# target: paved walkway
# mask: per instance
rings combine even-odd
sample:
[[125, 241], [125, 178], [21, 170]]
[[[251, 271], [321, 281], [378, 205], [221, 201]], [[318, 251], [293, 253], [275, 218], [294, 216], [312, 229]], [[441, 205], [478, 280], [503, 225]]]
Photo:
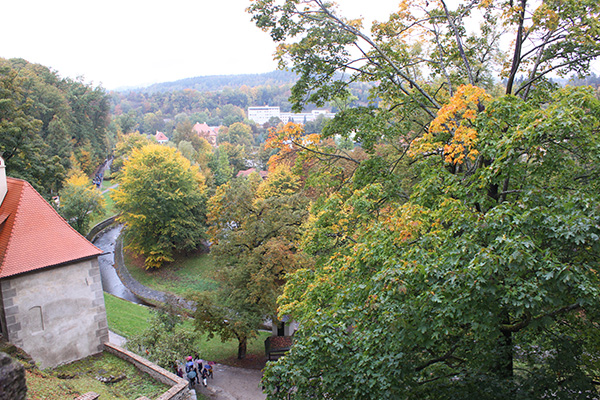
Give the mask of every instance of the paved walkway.
[[109, 330], [109, 342], [114, 344], [120, 347], [124, 348], [126, 343], [126, 338], [116, 333]]
[[196, 391], [211, 400], [262, 400], [266, 399], [266, 395], [262, 393], [260, 382], [262, 375], [262, 370], [238, 368], [220, 364], [213, 365], [214, 373], [214, 379], [207, 379], [207, 388], [200, 384], [196, 384]]
[[[211, 400], [266, 400], [266, 395], [262, 393], [261, 386], [262, 370], [240, 368], [219, 364], [214, 364], [214, 378], [208, 379], [206, 388], [201, 385], [196, 385], [195, 390]], [[181, 307], [191, 310], [195, 308], [193, 304], [175, 296], [170, 296], [165, 293], [151, 289], [141, 284], [131, 277], [124, 265], [122, 253], [122, 244], [120, 237], [116, 244], [115, 253], [115, 268], [124, 285], [130, 289], [138, 297], [161, 302], [174, 301]], [[126, 339], [116, 333], [109, 331], [109, 341], [121, 347], [125, 347]]]
[[108, 192], [112, 189], [116, 189], [119, 185], [117, 184], [115, 184], [111, 186], [101, 191], [103, 192], [100, 193], [105, 194], [107, 192]]
[[[198, 383], [195, 387], [196, 392], [200, 393], [210, 400], [262, 400], [266, 399], [266, 395], [261, 392], [260, 383], [262, 376], [262, 370], [240, 368], [219, 364], [213, 365], [214, 377], [207, 380], [207, 388]], [[109, 341], [114, 344], [121, 347], [125, 347], [127, 339], [109, 330]]]

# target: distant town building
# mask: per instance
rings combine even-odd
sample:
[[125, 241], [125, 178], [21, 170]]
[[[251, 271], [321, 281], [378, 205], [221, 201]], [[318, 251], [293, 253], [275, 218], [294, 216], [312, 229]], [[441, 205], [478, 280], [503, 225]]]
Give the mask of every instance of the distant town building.
[[259, 174], [263, 180], [267, 178], [269, 172], [265, 171], [258, 171], [254, 168], [251, 168], [246, 170], [242, 170], [237, 173], [236, 177], [243, 177], [247, 178], [250, 174], [255, 173], [255, 172]]
[[201, 124], [198, 122], [193, 126], [193, 130], [201, 137], [207, 140], [212, 146], [216, 146], [217, 142], [217, 135], [220, 127], [212, 127], [208, 126], [205, 122]]
[[155, 137], [156, 141], [160, 144], [163, 144], [168, 142], [169, 140], [167, 137], [163, 132], [157, 131]]
[[326, 110], [314, 110], [308, 113], [301, 113], [281, 112], [280, 107], [263, 106], [261, 107], [248, 107], [248, 118], [258, 124], [264, 124], [274, 117], [279, 118], [284, 123], [292, 122], [302, 124], [309, 122], [315, 121], [319, 115], [323, 115], [326, 118], [330, 119], [335, 117], [335, 113], [332, 113]]
[[248, 107], [248, 118], [256, 123], [261, 124], [268, 122], [271, 118], [275, 117], [281, 119], [281, 114], [280, 107], [261, 106], [259, 107]]

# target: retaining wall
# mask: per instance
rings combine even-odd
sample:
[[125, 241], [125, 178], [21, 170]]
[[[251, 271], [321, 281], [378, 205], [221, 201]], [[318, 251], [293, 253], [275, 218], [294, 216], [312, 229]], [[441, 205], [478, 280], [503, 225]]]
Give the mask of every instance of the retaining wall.
[[118, 215], [115, 215], [97, 224], [93, 227], [92, 228], [86, 236], [86, 240], [87, 239], [91, 242], [93, 242], [96, 236], [102, 231], [106, 228], [114, 223], [115, 223], [116, 219]]
[[[111, 343], [105, 343], [105, 351], [115, 355], [120, 358], [132, 364], [142, 371], [164, 384], [172, 386], [169, 390], [155, 400], [189, 400], [188, 381], [179, 377], [176, 375], [149, 361], [138, 355], [122, 348]], [[136, 400], [142, 400], [142, 398]]]
[[123, 252], [123, 245], [121, 237], [120, 235], [115, 244], [114, 255], [114, 265], [116, 272], [124, 286], [128, 288], [134, 295], [148, 303], [154, 305], [170, 304], [174, 306], [190, 312], [195, 312], [195, 307], [193, 303], [180, 297], [160, 291], [149, 288], [147, 286], [143, 285], [133, 278], [125, 266]]

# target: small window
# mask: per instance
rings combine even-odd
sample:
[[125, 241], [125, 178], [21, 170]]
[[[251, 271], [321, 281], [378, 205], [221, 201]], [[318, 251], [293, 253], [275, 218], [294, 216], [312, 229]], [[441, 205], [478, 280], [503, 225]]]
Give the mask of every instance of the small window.
[[36, 332], [43, 331], [44, 329], [42, 310], [40, 306], [36, 306], [31, 308], [30, 308], [28, 313], [31, 332]]

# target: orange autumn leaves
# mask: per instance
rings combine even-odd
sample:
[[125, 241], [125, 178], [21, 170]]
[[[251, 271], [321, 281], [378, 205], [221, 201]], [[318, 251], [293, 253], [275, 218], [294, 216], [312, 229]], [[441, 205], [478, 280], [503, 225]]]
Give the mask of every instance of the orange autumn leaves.
[[411, 155], [442, 154], [446, 163], [455, 164], [461, 164], [468, 160], [474, 161], [479, 154], [476, 146], [478, 138], [477, 131], [473, 128], [473, 123], [479, 111], [483, 109], [483, 102], [491, 98], [484, 89], [471, 85], [461, 85], [446, 105], [439, 109], [436, 118], [432, 121], [426, 134], [413, 142], [410, 151]]
[[313, 148], [322, 141], [320, 134], [312, 134], [304, 135], [304, 125], [288, 122], [287, 124], [269, 129], [269, 135], [265, 144], [265, 149], [270, 150], [275, 149], [279, 151], [271, 157], [268, 163], [270, 173], [277, 166], [283, 163], [287, 159], [299, 150]]

